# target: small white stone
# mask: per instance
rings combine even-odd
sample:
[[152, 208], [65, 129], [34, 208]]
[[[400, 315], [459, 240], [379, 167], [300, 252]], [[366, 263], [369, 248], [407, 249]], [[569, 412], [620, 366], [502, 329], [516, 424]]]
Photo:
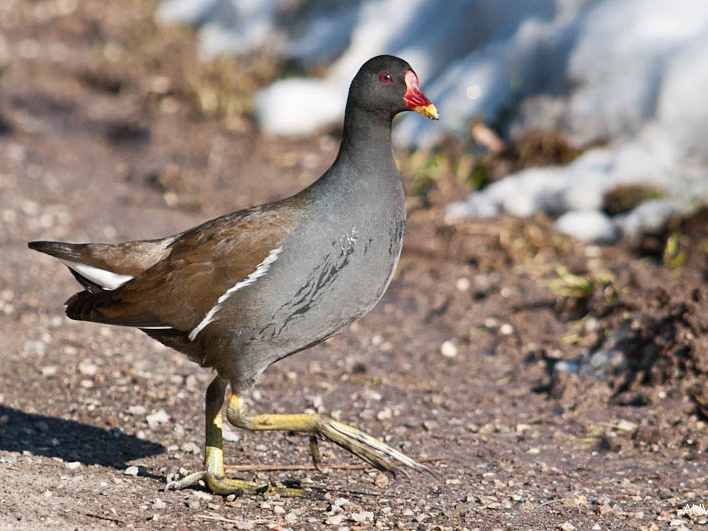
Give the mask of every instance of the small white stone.
[[381, 401], [383, 397], [380, 393], [372, 389], [366, 388], [362, 393], [362, 398], [373, 401]]
[[370, 511], [362, 511], [358, 513], [352, 513], [350, 516], [351, 519], [358, 523], [368, 522], [373, 521], [374, 517], [374, 513]]
[[167, 504], [162, 500], [158, 498], [153, 502], [153, 509], [157, 510], [161, 510], [167, 508]]
[[457, 279], [456, 284], [456, 289], [461, 292], [468, 292], [471, 287], [471, 282], [468, 278], [464, 277], [462, 277]]
[[376, 418], [380, 421], [387, 420], [392, 418], [392, 412], [390, 408], [385, 408], [377, 413]]
[[82, 465], [82, 463], [78, 461], [74, 461], [70, 462], [66, 462], [64, 467], [70, 470], [74, 470], [79, 469]]
[[494, 329], [499, 327], [500, 326], [500, 322], [498, 318], [494, 317], [488, 317], [484, 322], [484, 327], [488, 329]]
[[163, 410], [161, 409], [146, 417], [146, 421], [151, 429], [156, 427], [158, 425], [168, 423], [170, 419], [169, 415]]
[[453, 358], [458, 355], [458, 351], [457, 347], [451, 340], [447, 340], [441, 344], [440, 349], [441, 354], [445, 357], [449, 358]]
[[188, 508], [193, 509], [191, 510], [196, 510], [200, 508], [200, 504], [199, 500], [193, 499], [192, 499], [185, 502]]
[[340, 514], [335, 515], [328, 517], [324, 522], [328, 525], [337, 525], [341, 524], [344, 520], [345, 519], [345, 515], [340, 513]]
[[56, 366], [46, 366], [41, 369], [42, 376], [46, 377], [50, 377], [55, 376], [58, 370]]
[[78, 368], [80, 373], [85, 376], [94, 376], [98, 371], [98, 366], [90, 361], [85, 360], [80, 362]]
[[27, 340], [24, 345], [24, 350], [29, 354], [40, 356], [40, 357], [45, 355], [47, 346], [43, 341], [37, 340]]
[[202, 451], [201, 450], [200, 446], [195, 443], [191, 441], [189, 441], [181, 446], [181, 450], [186, 453], [191, 454], [198, 454]]
[[509, 336], [513, 334], [514, 332], [514, 326], [509, 323], [505, 323], [500, 326], [499, 330], [500, 334], [504, 335], [505, 336]]

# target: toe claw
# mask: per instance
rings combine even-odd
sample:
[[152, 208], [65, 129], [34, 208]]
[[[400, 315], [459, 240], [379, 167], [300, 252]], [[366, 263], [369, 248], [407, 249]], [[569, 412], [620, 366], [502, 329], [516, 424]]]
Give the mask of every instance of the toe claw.
[[311, 456], [313, 463], [313, 465], [318, 472], [324, 473], [321, 467], [321, 461], [318, 448], [318, 438], [312, 434], [309, 439], [309, 447]]

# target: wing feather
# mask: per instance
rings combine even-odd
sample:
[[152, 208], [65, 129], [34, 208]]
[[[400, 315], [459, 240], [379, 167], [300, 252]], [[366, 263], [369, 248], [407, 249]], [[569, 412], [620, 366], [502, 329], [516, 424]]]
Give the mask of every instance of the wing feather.
[[95, 293], [84, 291], [76, 294], [67, 301], [67, 315], [73, 319], [144, 328], [172, 328], [179, 331], [188, 332], [198, 326], [225, 293], [254, 272], [273, 250], [279, 247], [296, 222], [297, 210], [280, 204], [279, 208], [258, 207], [219, 218], [175, 237], [168, 247], [164, 258], [114, 290]]

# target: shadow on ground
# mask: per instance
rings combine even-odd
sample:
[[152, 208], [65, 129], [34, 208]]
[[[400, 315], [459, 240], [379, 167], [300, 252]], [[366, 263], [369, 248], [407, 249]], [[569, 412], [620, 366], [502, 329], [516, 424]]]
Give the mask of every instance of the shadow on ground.
[[29, 451], [34, 455], [49, 457], [57, 457], [67, 462], [78, 461], [87, 465], [94, 464], [123, 470], [129, 461], [156, 455], [165, 452], [164, 446], [124, 434], [116, 429], [108, 430], [70, 420], [29, 413], [0, 405], [0, 451], [19, 452]]

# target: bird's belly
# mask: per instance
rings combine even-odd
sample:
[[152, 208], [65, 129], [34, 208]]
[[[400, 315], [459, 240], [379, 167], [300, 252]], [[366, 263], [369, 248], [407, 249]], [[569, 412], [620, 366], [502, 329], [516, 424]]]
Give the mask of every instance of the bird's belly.
[[[392, 221], [389, 230], [382, 232], [387, 237], [381, 241], [374, 240], [374, 233], [353, 227], [336, 237], [330, 235], [326, 245], [310, 240], [299, 248], [301, 253], [289, 253], [275, 263], [273, 268], [259, 282], [263, 281], [250, 299], [249, 309], [252, 319], [238, 327], [233, 337], [232, 352], [236, 353], [232, 360], [232, 371], [241, 379], [253, 379], [275, 361], [320, 342], [368, 313], [382, 296], [392, 277], [400, 255], [405, 221]], [[316, 255], [314, 249], [327, 249], [328, 253]]]

